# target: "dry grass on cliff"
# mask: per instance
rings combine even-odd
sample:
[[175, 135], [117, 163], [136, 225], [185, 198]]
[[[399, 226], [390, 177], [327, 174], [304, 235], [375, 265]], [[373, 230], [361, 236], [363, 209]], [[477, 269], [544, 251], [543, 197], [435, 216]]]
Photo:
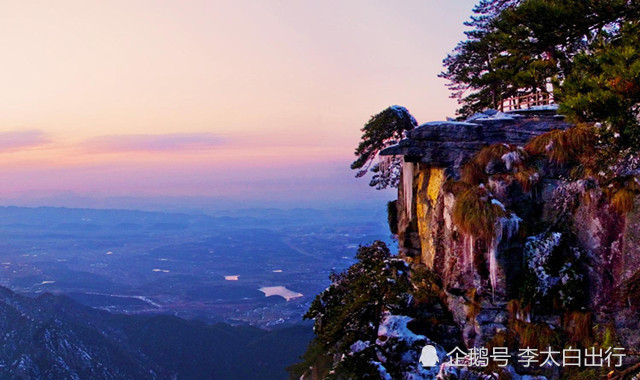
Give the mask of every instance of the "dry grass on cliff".
[[471, 185], [475, 185], [486, 182], [489, 176], [487, 168], [493, 164], [504, 165], [503, 156], [513, 152], [517, 152], [518, 148], [514, 145], [506, 144], [496, 144], [485, 147], [461, 168], [461, 180]]
[[522, 191], [526, 193], [530, 192], [533, 187], [538, 183], [539, 179], [539, 175], [536, 169], [532, 168], [525, 168], [513, 174], [514, 179], [521, 185]]
[[468, 318], [472, 321], [477, 317], [482, 309], [481, 304], [481, 300], [476, 288], [473, 288], [467, 291], [467, 300], [465, 303], [466, 313]]
[[636, 271], [630, 278], [626, 280], [621, 290], [621, 295], [620, 299], [629, 307], [633, 309], [640, 309], [640, 271]]
[[498, 204], [491, 202], [488, 192], [483, 186], [475, 186], [465, 190], [456, 197], [453, 207], [452, 214], [452, 218], [454, 222], [460, 229], [464, 233], [490, 240], [494, 234], [494, 225], [497, 219], [505, 216], [505, 212], [502, 207]]
[[463, 181], [457, 181], [452, 179], [448, 179], [443, 185], [443, 191], [447, 193], [450, 193], [454, 195], [457, 195], [468, 189], [472, 187], [472, 186], [467, 183]]
[[555, 331], [545, 323], [529, 323], [521, 321], [516, 321], [514, 325], [514, 331], [521, 348], [536, 348], [540, 350], [550, 347], [562, 347], [562, 340], [557, 331]]
[[547, 156], [553, 163], [562, 164], [572, 161], [579, 161], [581, 157], [586, 153], [586, 149], [593, 147], [595, 140], [595, 134], [592, 127], [584, 125], [580, 125], [566, 130], [553, 130], [538, 136], [531, 140], [525, 147], [525, 151], [532, 156]]
[[564, 324], [563, 328], [567, 335], [570, 344], [571, 344], [575, 347], [579, 346], [586, 347], [593, 344], [592, 316], [590, 312], [575, 311], [564, 315]]
[[488, 146], [479, 151], [473, 159], [479, 166], [484, 167], [488, 165], [493, 161], [502, 161], [502, 157], [507, 154], [512, 152], [517, 151], [517, 146], [510, 144], [499, 144], [495, 144]]
[[625, 188], [621, 188], [614, 193], [611, 198], [611, 205], [614, 210], [620, 214], [625, 214], [629, 212], [634, 208], [635, 200], [637, 193], [629, 189]]
[[464, 165], [461, 170], [461, 178], [462, 182], [472, 185], [477, 185], [486, 182], [488, 178], [488, 176], [485, 171], [485, 166], [481, 166], [473, 160], [471, 160]]
[[484, 148], [462, 167], [461, 172], [461, 182], [471, 185], [478, 185], [482, 183], [488, 183], [489, 179], [507, 180], [508, 184], [513, 178], [520, 184], [522, 191], [526, 193], [530, 191], [539, 179], [538, 169], [530, 165], [529, 154], [523, 149], [511, 144], [495, 144]]

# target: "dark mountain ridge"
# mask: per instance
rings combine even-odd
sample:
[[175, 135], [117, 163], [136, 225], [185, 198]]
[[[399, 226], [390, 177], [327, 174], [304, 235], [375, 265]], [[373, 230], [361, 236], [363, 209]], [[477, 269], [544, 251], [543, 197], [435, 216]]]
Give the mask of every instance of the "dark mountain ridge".
[[39, 378], [48, 379], [188, 379], [286, 379], [285, 367], [295, 361], [298, 354], [303, 351], [311, 336], [311, 329], [307, 326], [296, 326], [284, 329], [269, 331], [247, 326], [235, 327], [223, 324], [208, 325], [171, 316], [141, 316], [119, 315], [86, 307], [66, 297], [46, 293], [34, 298], [19, 295], [0, 286], [0, 378], [27, 379]]

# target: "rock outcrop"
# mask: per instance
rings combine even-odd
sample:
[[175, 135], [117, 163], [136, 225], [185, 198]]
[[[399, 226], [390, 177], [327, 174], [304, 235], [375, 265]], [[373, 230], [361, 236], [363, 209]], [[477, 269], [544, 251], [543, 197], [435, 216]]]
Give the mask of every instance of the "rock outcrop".
[[562, 116], [557, 115], [554, 108], [535, 108], [506, 113], [490, 110], [484, 113], [475, 115], [463, 122], [457, 121], [437, 121], [425, 123], [414, 129], [406, 132], [406, 138], [395, 145], [385, 149], [380, 154], [384, 156], [395, 155], [403, 156], [405, 162], [420, 163], [445, 170], [448, 176], [458, 177], [461, 166], [484, 147], [490, 145], [498, 143], [506, 143], [518, 145], [524, 145], [534, 137], [554, 129], [567, 129], [569, 125]]
[[[543, 299], [555, 291], [554, 302], [564, 305], [575, 305], [578, 300], [584, 305], [578, 313], [588, 314], [595, 324], [614, 323], [620, 343], [627, 347], [637, 347], [640, 343], [636, 296], [628, 294], [640, 290], [640, 210], [636, 207], [626, 214], [614, 210], [600, 188], [586, 179], [574, 180], [560, 166], [539, 162], [531, 188], [517, 183], [510, 174], [511, 165], [520, 160], [519, 153], [532, 138], [555, 129], [565, 130], [571, 127], [554, 109], [544, 108], [504, 114], [495, 111], [477, 115], [464, 122], [430, 122], [406, 133], [406, 139], [383, 151], [381, 155], [401, 155], [404, 160], [397, 201], [397, 232], [400, 254], [409, 262], [423, 264], [441, 278], [448, 306], [461, 330], [467, 347], [485, 347], [496, 335], [507, 330], [509, 321], [518, 318], [527, 323], [539, 323], [552, 329], [564, 327], [576, 317], [541, 310], [533, 314], [527, 310], [514, 310], [514, 299], [522, 297], [524, 287], [530, 285], [529, 297]], [[505, 144], [509, 151], [481, 168], [488, 174], [488, 181], [473, 186], [489, 195], [482, 197], [489, 205], [503, 210], [501, 216], [495, 219], [491, 236], [464, 230], [455, 222], [454, 205], [460, 195], [452, 181], [461, 178], [464, 165], [484, 148], [494, 144]]]

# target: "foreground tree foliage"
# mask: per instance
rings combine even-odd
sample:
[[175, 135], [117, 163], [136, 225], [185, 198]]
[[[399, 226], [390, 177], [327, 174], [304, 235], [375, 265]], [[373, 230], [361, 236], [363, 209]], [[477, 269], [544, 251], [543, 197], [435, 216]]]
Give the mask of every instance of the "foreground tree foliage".
[[381, 189], [389, 187], [397, 187], [401, 162], [400, 158], [394, 157], [376, 162], [379, 152], [385, 148], [396, 143], [401, 140], [405, 131], [411, 130], [419, 124], [406, 108], [394, 105], [371, 117], [361, 130], [363, 131], [362, 139], [355, 151], [357, 158], [351, 165], [351, 169], [358, 170], [356, 177], [363, 177], [369, 170], [374, 173], [369, 185]]
[[[382, 349], [375, 345], [384, 311], [401, 315], [409, 309], [412, 287], [409, 277], [409, 268], [404, 261], [391, 255], [385, 243], [377, 241], [370, 246], [360, 247], [356, 256], [358, 262], [344, 272], [331, 275], [332, 284], [314, 300], [304, 318], [315, 320], [314, 331], [316, 336], [303, 358], [303, 362], [292, 367], [291, 372], [298, 377], [312, 368], [320, 378], [330, 377], [337, 378], [361, 378], [367, 375], [377, 378], [379, 371], [372, 362], [378, 361], [376, 351]], [[361, 350], [354, 353], [351, 347], [358, 342], [362, 345]], [[334, 364], [335, 357], [342, 358]]]
[[559, 95], [562, 100], [562, 111], [574, 120], [583, 122], [598, 121], [605, 123], [607, 137], [619, 138], [623, 145], [636, 146], [640, 141], [640, 130], [638, 126], [640, 118], [640, 20], [634, 20], [622, 24], [613, 37], [600, 39], [592, 44], [591, 51], [579, 53], [574, 60], [574, 68], [560, 88]]

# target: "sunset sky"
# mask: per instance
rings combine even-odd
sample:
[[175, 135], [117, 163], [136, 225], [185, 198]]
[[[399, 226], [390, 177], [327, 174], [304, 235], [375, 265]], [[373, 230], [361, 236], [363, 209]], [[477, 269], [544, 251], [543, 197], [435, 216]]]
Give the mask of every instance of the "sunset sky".
[[[367, 187], [367, 180], [355, 180], [349, 167], [364, 124], [370, 116], [393, 104], [405, 105], [421, 123], [452, 116], [456, 107], [438, 74], [442, 69], [442, 58], [464, 37], [462, 32], [475, 1], [467, 0], [445, 1], [244, 1], [27, 1], [4, 1], [0, 6], [0, 44], [3, 50], [0, 77], [0, 195], [4, 204], [28, 200], [36, 203], [60, 193], [95, 198], [122, 196], [145, 198], [198, 196], [271, 201], [286, 199], [298, 207], [321, 200], [347, 202], [365, 197], [379, 199], [391, 197]], [[67, 206], [79, 206], [69, 199]]]

